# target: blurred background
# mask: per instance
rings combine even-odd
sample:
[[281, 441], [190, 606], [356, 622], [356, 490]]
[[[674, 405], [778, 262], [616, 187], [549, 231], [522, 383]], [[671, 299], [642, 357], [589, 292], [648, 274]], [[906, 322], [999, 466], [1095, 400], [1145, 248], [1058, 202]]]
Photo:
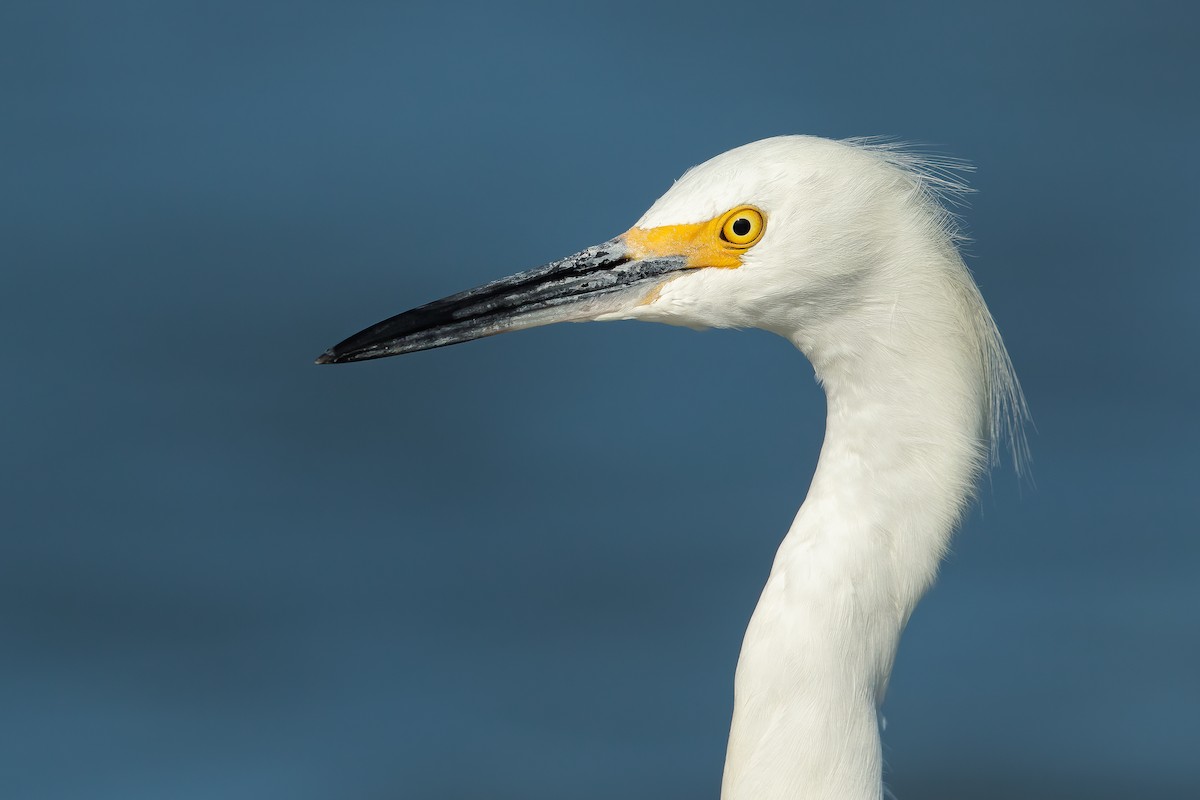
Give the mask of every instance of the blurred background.
[[1032, 483], [997, 469], [905, 635], [886, 705], [888, 782], [900, 799], [1190, 797], [1199, 789], [1200, 544], [1197, 495], [1200, 182], [1197, 11], [1181, 3], [650, 3], [6, 2], [0, 10], [0, 324], [7, 350], [0, 431], [0, 793], [6, 798], [717, 798], [740, 639], [778, 544], [803, 497], [822, 439], [824, 403], [808, 364], [784, 341], [759, 332], [705, 332], [626, 323], [541, 329], [390, 361], [317, 369], [311, 359], [346, 334], [413, 305], [574, 251], [625, 230], [684, 169], [733, 146], [775, 134], [892, 135], [974, 163], [967, 258], [1004, 333], [1034, 413]]

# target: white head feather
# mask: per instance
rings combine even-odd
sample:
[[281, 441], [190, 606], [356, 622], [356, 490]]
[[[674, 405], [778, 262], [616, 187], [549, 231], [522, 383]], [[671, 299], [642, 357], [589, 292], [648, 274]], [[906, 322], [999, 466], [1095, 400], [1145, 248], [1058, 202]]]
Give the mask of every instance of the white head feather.
[[770, 222], [762, 240], [743, 257], [743, 268], [699, 270], [676, 279], [662, 289], [655, 303], [607, 316], [644, 319], [693, 327], [761, 328], [792, 338], [816, 363], [826, 351], [844, 352], [852, 342], [822, 343], [834, 329], [842, 335], [857, 328], [864, 337], [879, 333], [878, 325], [836, 325], [839, 319], [886, 315], [895, 334], [894, 297], [907, 293], [954, 293], [957, 303], [928, 305], [930, 329], [909, 331], [914, 336], [956, 335], [968, 339], [977, 364], [990, 453], [995, 459], [1007, 445], [1019, 472], [1028, 458], [1023, 430], [1029, 413], [1009, 357], [993, 319], [956, 247], [965, 240], [948, 204], [959, 205], [970, 190], [956, 173], [970, 169], [964, 162], [920, 154], [895, 143], [865, 138], [837, 141], [808, 136], [780, 136], [735, 148], [687, 171], [637, 222], [638, 229], [699, 222], [742, 204], [752, 204], [765, 211]]

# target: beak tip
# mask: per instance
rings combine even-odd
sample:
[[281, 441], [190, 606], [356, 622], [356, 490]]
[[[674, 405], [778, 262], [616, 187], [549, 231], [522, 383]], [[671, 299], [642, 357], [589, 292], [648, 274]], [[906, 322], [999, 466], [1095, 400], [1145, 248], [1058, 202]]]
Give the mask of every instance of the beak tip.
[[317, 365], [331, 364], [336, 363], [336, 356], [332, 350], [327, 350], [315, 359], [314, 363]]

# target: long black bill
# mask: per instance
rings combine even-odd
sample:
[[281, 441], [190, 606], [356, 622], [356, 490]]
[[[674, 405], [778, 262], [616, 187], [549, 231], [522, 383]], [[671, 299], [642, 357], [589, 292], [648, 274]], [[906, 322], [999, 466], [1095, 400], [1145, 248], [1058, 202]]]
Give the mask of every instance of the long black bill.
[[629, 257], [625, 244], [618, 238], [549, 264], [465, 291], [403, 313], [372, 326], [339, 343], [316, 359], [317, 364], [347, 363], [402, 354], [454, 344], [506, 332], [562, 321], [583, 321], [630, 306], [630, 294], [640, 295], [672, 273], [684, 269], [685, 259], [674, 257], [639, 260]]

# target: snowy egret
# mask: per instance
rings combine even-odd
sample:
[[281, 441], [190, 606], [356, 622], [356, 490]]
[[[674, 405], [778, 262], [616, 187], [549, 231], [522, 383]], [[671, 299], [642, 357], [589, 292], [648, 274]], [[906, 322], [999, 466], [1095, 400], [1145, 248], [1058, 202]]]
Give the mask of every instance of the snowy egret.
[[724, 153], [687, 172], [626, 233], [570, 257], [407, 311], [352, 336], [320, 356], [317, 363], [344, 363], [407, 353], [560, 321], [639, 319], [692, 327], [759, 328], [785, 336], [808, 357], [827, 396], [826, 436], [807, 496], [782, 544], [745, 635], [735, 678], [735, 700], [722, 787], [722, 800], [877, 800], [883, 795], [879, 713], [900, 635], [913, 609], [929, 585], [990, 458], [1006, 439], [1020, 453], [1026, 404], [991, 315], [958, 252], [955, 223], [940, 195], [962, 189], [944, 165], [880, 143], [787, 136], [760, 141]]

